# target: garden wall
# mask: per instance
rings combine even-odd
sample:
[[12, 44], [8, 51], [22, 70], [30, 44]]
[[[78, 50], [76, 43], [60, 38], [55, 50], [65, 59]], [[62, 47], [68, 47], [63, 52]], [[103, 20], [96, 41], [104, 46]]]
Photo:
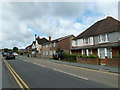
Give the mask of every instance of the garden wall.
[[99, 59], [100, 58], [77, 58], [77, 62], [80, 63], [81, 63], [94, 64], [100, 65], [98, 64], [100, 64]]

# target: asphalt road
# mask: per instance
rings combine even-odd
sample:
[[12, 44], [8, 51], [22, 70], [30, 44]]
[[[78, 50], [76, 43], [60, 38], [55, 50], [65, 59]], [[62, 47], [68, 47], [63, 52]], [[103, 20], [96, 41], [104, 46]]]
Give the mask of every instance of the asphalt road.
[[117, 88], [118, 86], [118, 76], [113, 74], [107, 73], [96, 72], [91, 70], [87, 70], [80, 68], [67, 65], [53, 63], [48, 61], [46, 61], [42, 59], [33, 59], [21, 57], [19, 57], [14, 60], [8, 60], [8, 62], [18, 74], [25, 82], [30, 88]]

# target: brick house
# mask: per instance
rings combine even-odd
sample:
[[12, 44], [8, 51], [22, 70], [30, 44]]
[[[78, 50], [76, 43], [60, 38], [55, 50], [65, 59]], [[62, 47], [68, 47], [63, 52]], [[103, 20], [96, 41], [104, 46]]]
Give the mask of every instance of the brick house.
[[50, 37], [49, 42], [43, 44], [42, 47], [42, 55], [45, 57], [52, 57], [53, 54], [57, 52], [56, 51], [59, 49], [64, 51], [62, 52], [69, 53], [70, 53], [71, 43], [72, 43], [72, 39], [76, 37], [73, 35], [70, 35], [63, 37], [53, 40], [52, 41], [50, 36], [49, 39]]
[[76, 37], [74, 38], [72, 42], [72, 46], [71, 50], [72, 54], [76, 53], [76, 54], [80, 53], [78, 54], [83, 54], [88, 56], [92, 54], [93, 54], [99, 57], [99, 58], [103, 58], [103, 59], [107, 57], [107, 58], [111, 58], [116, 55], [119, 54], [120, 54], [120, 21], [117, 20], [109, 16], [108, 17], [102, 20], [98, 21], [87, 29], [80, 34]]
[[32, 52], [32, 44], [30, 45], [25, 48], [25, 52], [28, 53], [28, 52]]

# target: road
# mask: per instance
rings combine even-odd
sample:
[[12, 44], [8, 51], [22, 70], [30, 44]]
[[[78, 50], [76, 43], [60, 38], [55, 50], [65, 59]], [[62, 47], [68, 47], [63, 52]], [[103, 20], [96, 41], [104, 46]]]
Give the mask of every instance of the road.
[[17, 73], [24, 81], [28, 86], [30, 88], [118, 88], [118, 75], [113, 73], [106, 72], [106, 73], [82, 68], [68, 65], [55, 63], [42, 59], [32, 58], [24, 57], [20, 56], [15, 59], [17, 60], [7, 60], [8, 62]]

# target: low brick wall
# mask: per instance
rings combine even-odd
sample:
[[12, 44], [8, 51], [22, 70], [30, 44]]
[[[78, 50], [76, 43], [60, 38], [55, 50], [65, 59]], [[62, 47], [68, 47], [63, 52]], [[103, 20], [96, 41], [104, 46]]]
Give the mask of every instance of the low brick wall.
[[77, 58], [77, 62], [80, 63], [81, 63], [94, 64], [95, 64], [99, 65], [100, 63], [99, 62], [99, 58]]
[[119, 66], [120, 68], [120, 58], [110, 58], [112, 59], [107, 58], [106, 60], [106, 64], [107, 66], [111, 66], [118, 67]]
[[37, 54], [36, 57], [41, 58], [52, 58], [52, 56], [48, 55], [41, 55]]

